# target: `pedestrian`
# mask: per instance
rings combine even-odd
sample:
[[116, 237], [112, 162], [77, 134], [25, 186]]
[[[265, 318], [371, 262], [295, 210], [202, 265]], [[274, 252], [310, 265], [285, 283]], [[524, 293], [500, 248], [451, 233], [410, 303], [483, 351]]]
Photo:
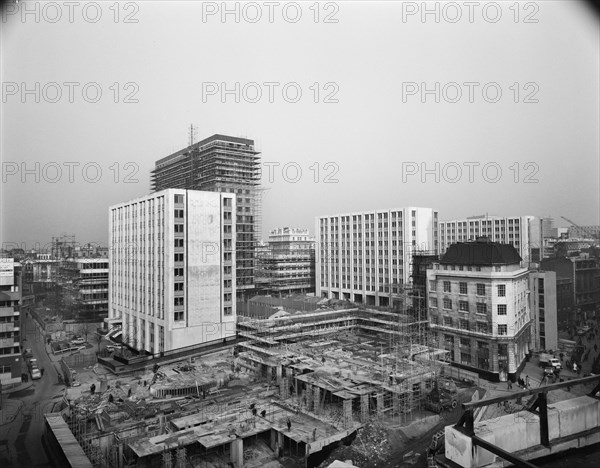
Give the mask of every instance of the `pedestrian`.
[[287, 421], [288, 432], [291, 431], [291, 427], [292, 423], [291, 424], [291, 420], [288, 416]]
[[507, 384], [508, 390], [512, 390], [512, 384], [510, 380], [511, 379], [507, 380]]
[[317, 430], [315, 427], [313, 430], [313, 441], [316, 441], [316, 436]]
[[128, 397], [131, 397], [132, 391], [131, 387], [130, 389], [129, 387], [128, 393]]
[[92, 384], [90, 387], [91, 396], [92, 395], [94, 395], [96, 387], [95, 384]]

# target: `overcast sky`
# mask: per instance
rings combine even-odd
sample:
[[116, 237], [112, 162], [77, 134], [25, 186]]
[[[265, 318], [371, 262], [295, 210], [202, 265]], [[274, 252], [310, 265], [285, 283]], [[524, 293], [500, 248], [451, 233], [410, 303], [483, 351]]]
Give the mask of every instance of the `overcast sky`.
[[[314, 229], [315, 215], [408, 206], [439, 208], [441, 220], [482, 214], [554, 216], [562, 226], [561, 214], [582, 225], [599, 224], [599, 35], [597, 18], [583, 4], [572, 1], [512, 2], [482, 3], [471, 12], [465, 2], [427, 4], [432, 11], [439, 9], [439, 23], [433, 13], [422, 17], [422, 2], [330, 2], [311, 7], [311, 3], [237, 4], [239, 15], [221, 15], [222, 2], [158, 2], [100, 3], [100, 9], [81, 1], [70, 12], [68, 5], [25, 2], [4, 12], [2, 27], [1, 199], [2, 242], [44, 243], [60, 233], [75, 234], [80, 243], [94, 242], [107, 245], [108, 206], [150, 193], [149, 175], [155, 161], [187, 145], [190, 123], [198, 126], [197, 140], [218, 133], [252, 138], [274, 173], [263, 167], [263, 231], [284, 225]], [[23, 16], [24, 3], [31, 13]]]

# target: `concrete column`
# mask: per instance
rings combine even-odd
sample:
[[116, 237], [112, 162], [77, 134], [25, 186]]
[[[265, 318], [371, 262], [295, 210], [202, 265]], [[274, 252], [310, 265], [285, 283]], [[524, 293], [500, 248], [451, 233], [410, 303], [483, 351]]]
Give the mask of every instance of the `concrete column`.
[[320, 401], [321, 391], [320, 387], [316, 386], [314, 388], [313, 400], [314, 406], [314, 410], [313, 410], [315, 414], [318, 414], [319, 412]]
[[491, 342], [490, 345], [489, 349], [490, 353], [489, 359], [490, 363], [490, 371], [493, 372], [497, 372], [499, 371], [498, 350], [498, 344], [495, 342]]
[[369, 413], [369, 395], [361, 395], [360, 399], [361, 403], [361, 422], [365, 423], [368, 419]]
[[377, 394], [376, 398], [377, 408], [377, 415], [379, 418], [383, 417], [384, 413], [384, 395], [380, 393], [381, 394]]
[[234, 468], [243, 468], [243, 439], [237, 438], [231, 442], [230, 447], [231, 457], [231, 461], [233, 464]]
[[270, 432], [270, 446], [272, 450], [276, 450], [277, 436], [277, 431], [276, 431], [273, 429], [271, 429]]
[[344, 428], [347, 428], [351, 426], [352, 422], [352, 400], [350, 399], [345, 399], [343, 402], [343, 422]]
[[307, 408], [308, 410], [312, 409], [313, 401], [313, 387], [312, 385], [307, 383], [306, 386], [306, 391], [305, 389]]
[[277, 365], [276, 368], [276, 379], [277, 383], [280, 383], [282, 380], [282, 367], [281, 365]]
[[399, 398], [398, 394], [394, 393], [392, 395], [393, 413], [395, 415], [399, 413]]
[[508, 353], [508, 372], [511, 373], [515, 373], [517, 369], [515, 355], [515, 344], [513, 343], [509, 343], [507, 347]]

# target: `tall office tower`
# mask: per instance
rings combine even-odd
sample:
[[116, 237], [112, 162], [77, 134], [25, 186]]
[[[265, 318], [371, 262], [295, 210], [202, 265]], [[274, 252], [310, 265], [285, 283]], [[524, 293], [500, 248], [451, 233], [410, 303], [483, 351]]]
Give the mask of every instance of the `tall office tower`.
[[526, 266], [535, 266], [543, 257], [542, 223], [539, 217], [533, 216], [523, 216], [505, 217], [481, 215], [460, 220], [440, 221], [439, 226], [440, 251], [442, 255], [452, 243], [474, 241], [480, 237], [486, 237], [493, 242], [509, 244], [516, 248]]
[[316, 248], [316, 292], [318, 296], [348, 300], [369, 305], [393, 306], [395, 295], [402, 294], [402, 285], [410, 282], [412, 257], [415, 252], [437, 254], [438, 246], [438, 211], [430, 208], [407, 207], [397, 209], [350, 213], [341, 215], [320, 216], [316, 220], [316, 231], [318, 235], [318, 244]]
[[4, 258], [0, 259], [0, 383], [5, 389], [12, 385], [21, 383], [22, 369], [22, 359], [20, 346], [21, 342], [20, 335], [20, 314], [22, 294], [22, 283], [21, 264], [14, 262], [13, 258]]
[[256, 249], [260, 235], [261, 194], [260, 185], [261, 172], [259, 152], [254, 149], [254, 140], [216, 134], [157, 161], [152, 174], [152, 186], [154, 191], [170, 188], [178, 188], [230, 193], [235, 194], [237, 207], [236, 215], [236, 295], [241, 299], [255, 288], [254, 275], [256, 259]]
[[107, 320], [110, 328], [121, 323], [123, 341], [135, 349], [153, 354], [235, 336], [236, 304], [234, 296], [235, 272], [235, 196], [231, 194], [178, 189], [169, 189], [110, 207], [109, 212], [109, 316]]

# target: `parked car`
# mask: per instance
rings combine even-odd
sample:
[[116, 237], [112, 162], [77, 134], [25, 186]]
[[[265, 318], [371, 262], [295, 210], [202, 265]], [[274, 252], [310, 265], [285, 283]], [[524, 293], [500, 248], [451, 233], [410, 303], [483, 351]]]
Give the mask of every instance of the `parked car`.
[[41, 379], [42, 375], [39, 369], [35, 368], [36, 369], [32, 369], [31, 373], [32, 377], [32, 381], [33, 380]]
[[23, 352], [25, 358], [29, 358], [33, 357], [32, 349], [30, 348], [26, 348]]
[[77, 345], [81, 345], [85, 343], [87, 341], [83, 338], [76, 338], [72, 340], [71, 343]]

